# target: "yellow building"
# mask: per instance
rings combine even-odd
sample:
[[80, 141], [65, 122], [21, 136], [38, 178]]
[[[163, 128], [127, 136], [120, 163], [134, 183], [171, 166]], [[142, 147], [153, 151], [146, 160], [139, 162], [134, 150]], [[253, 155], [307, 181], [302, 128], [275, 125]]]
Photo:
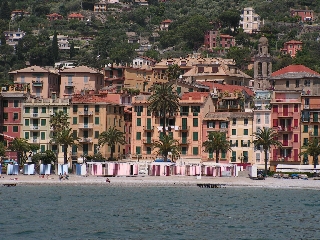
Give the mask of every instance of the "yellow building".
[[[124, 126], [124, 107], [115, 101], [110, 100], [107, 96], [86, 94], [84, 95], [77, 94], [72, 97], [72, 103], [70, 112], [71, 122], [71, 127], [75, 136], [79, 137], [79, 142], [80, 146], [72, 145], [71, 154], [73, 161], [82, 161], [84, 156], [91, 156], [99, 152], [106, 158], [110, 157], [110, 148], [107, 144], [102, 147], [98, 147], [98, 140], [99, 136], [102, 132], [106, 131], [111, 127], [115, 126], [119, 131], [123, 132]], [[124, 153], [124, 146], [118, 144], [115, 148], [114, 157], [121, 158]]]
[[70, 107], [69, 99], [38, 99], [28, 98], [22, 105], [22, 122], [21, 137], [27, 139], [29, 143], [39, 144], [40, 148], [40, 152], [44, 152], [47, 150], [52, 150], [58, 154], [58, 162], [63, 164], [63, 146], [58, 147], [57, 145], [50, 143], [51, 137], [53, 132], [50, 126], [50, 117], [56, 112], [62, 111], [68, 114]]
[[[173, 137], [175, 139], [179, 141], [181, 148], [181, 160], [186, 161], [193, 161], [198, 162], [201, 160], [202, 144], [202, 121], [205, 115], [213, 109], [214, 109], [213, 103], [209, 92], [193, 92], [183, 94], [180, 100], [180, 112], [169, 114], [166, 123], [166, 129]], [[133, 156], [140, 155], [144, 159], [154, 159], [157, 157], [152, 148], [152, 143], [158, 140], [162, 134], [162, 120], [152, 115], [147, 109], [149, 95], [138, 95], [140, 96], [133, 97], [132, 104], [134, 110], [132, 114], [132, 133], [131, 150]]]

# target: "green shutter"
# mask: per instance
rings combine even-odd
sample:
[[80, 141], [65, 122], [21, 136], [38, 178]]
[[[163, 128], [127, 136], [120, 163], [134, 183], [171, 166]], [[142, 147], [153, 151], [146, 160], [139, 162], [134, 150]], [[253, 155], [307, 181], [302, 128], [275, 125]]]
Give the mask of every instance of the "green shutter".
[[46, 113], [46, 107], [42, 107], [42, 113]]
[[141, 154], [141, 147], [137, 146], [136, 147], [136, 154]]
[[181, 87], [177, 87], [177, 94], [180, 94], [181, 92]]
[[185, 130], [187, 129], [187, 118], [182, 118], [182, 129]]
[[99, 138], [99, 131], [95, 131], [94, 134], [94, 138], [97, 138], [95, 139]]
[[226, 152], [222, 152], [221, 154], [221, 158], [224, 159], [226, 158]]
[[303, 132], [306, 132], [304, 133], [308, 132], [308, 125], [304, 125], [303, 128]]
[[244, 129], [244, 135], [248, 135], [248, 129]]
[[74, 155], [77, 151], [77, 146], [76, 145], [72, 145], [72, 152]]
[[29, 121], [29, 119], [25, 119], [25, 126], [29, 126], [30, 119]]
[[25, 132], [25, 139], [29, 139], [30, 134], [28, 133], [30, 132]]
[[46, 119], [41, 119], [41, 126], [46, 126]]
[[99, 105], [95, 105], [95, 112], [99, 112]]
[[236, 129], [232, 129], [232, 135], [236, 135]]
[[213, 157], [213, 152], [211, 150], [209, 153], [209, 159], [212, 159]]
[[41, 145], [40, 148], [41, 152], [45, 152], [46, 151], [45, 146], [46, 145]]
[[147, 118], [147, 129], [150, 130], [151, 130], [151, 118]]
[[141, 132], [136, 132], [136, 140], [141, 140]]
[[186, 155], [187, 153], [187, 147], [182, 147], [181, 150], [182, 155]]
[[77, 138], [77, 130], [73, 130], [73, 138]]
[[63, 112], [66, 113], [67, 113], [67, 107], [63, 107]]
[[73, 117], [73, 124], [77, 124], [77, 117]]
[[30, 113], [30, 107], [25, 107], [25, 113]]
[[231, 162], [236, 162], [236, 151], [232, 151], [232, 157]]
[[99, 125], [99, 117], [95, 117], [95, 124], [98, 125]]
[[193, 118], [193, 127], [198, 127], [198, 118]]
[[160, 140], [163, 136], [163, 132], [160, 132], [159, 137]]
[[193, 132], [193, 141], [198, 141], [198, 132]]
[[73, 105], [73, 112], [77, 112], [78, 110], [78, 106], [77, 105]]
[[151, 154], [151, 147], [147, 147], [146, 150], [147, 150], [147, 154]]
[[244, 159], [243, 162], [248, 162], [248, 151], [243, 151], [243, 155]]
[[141, 126], [141, 118], [137, 118], [137, 126]]
[[198, 147], [193, 147], [193, 155], [198, 155]]
[[41, 132], [41, 140], [45, 140], [46, 139], [45, 136], [45, 132]]

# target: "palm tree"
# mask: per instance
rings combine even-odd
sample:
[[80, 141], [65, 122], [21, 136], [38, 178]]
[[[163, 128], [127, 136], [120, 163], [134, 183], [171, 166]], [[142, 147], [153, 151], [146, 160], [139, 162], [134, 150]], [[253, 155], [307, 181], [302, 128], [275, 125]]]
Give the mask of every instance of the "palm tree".
[[163, 135], [166, 135], [166, 131], [165, 127], [166, 123], [166, 114], [171, 113], [176, 113], [179, 109], [180, 105], [179, 104], [179, 97], [173, 90], [172, 84], [168, 83], [163, 83], [161, 84], [155, 84], [153, 87], [153, 94], [149, 97], [148, 102], [149, 106], [148, 107], [149, 110], [157, 116], [158, 116], [159, 114], [163, 121]]
[[174, 138], [170, 135], [163, 135], [160, 139], [159, 141], [155, 141], [153, 144], [153, 149], [158, 149], [156, 152], [157, 156], [159, 155], [163, 156], [164, 160], [164, 162], [167, 162], [167, 159], [169, 152], [172, 154], [172, 159], [176, 159], [179, 158], [180, 154], [180, 148], [178, 140], [172, 139]]
[[63, 112], [64, 111], [58, 111], [60, 112], [55, 112], [50, 118], [50, 125], [52, 128], [54, 132], [58, 132], [62, 130], [63, 128], [67, 128], [69, 125], [68, 118], [69, 120], [68, 114]]
[[262, 127], [264, 128], [262, 129], [259, 128], [257, 132], [253, 133], [253, 135], [255, 138], [253, 141], [255, 147], [259, 147], [262, 146], [265, 156], [265, 176], [267, 176], [267, 154], [271, 147], [272, 146], [281, 148], [282, 147], [282, 143], [280, 141], [276, 140], [277, 138], [277, 133], [271, 128]]
[[113, 160], [113, 155], [115, 151], [115, 148], [116, 144], [126, 144], [124, 133], [117, 129], [113, 126], [114, 127], [109, 127], [109, 129], [108, 130], [103, 132], [99, 135], [98, 144], [100, 146], [102, 146], [106, 144], [109, 146], [111, 150], [110, 159]]
[[178, 64], [174, 64], [169, 66], [165, 73], [168, 79], [168, 81], [177, 80], [181, 74], [182, 73], [181, 69]]
[[319, 139], [315, 139], [310, 141], [309, 140], [308, 144], [301, 147], [303, 149], [305, 149], [305, 151], [302, 151], [300, 154], [300, 156], [306, 154], [312, 156], [313, 160], [315, 174], [316, 172], [316, 166], [318, 163], [318, 157], [320, 154], [320, 144], [318, 140]]
[[72, 133], [72, 128], [63, 128], [62, 130], [58, 132], [54, 132], [54, 133], [50, 142], [53, 143], [64, 146], [64, 164], [68, 163], [67, 162], [67, 151], [68, 147], [73, 145], [77, 145], [77, 141], [80, 139]]
[[203, 147], [205, 147], [205, 152], [215, 152], [216, 158], [216, 163], [219, 163], [219, 153], [222, 152], [226, 152], [231, 151], [230, 143], [226, 138], [224, 133], [222, 132], [218, 132], [214, 131], [216, 132], [210, 132], [208, 136], [208, 141], [207, 139], [204, 143], [203, 141]]

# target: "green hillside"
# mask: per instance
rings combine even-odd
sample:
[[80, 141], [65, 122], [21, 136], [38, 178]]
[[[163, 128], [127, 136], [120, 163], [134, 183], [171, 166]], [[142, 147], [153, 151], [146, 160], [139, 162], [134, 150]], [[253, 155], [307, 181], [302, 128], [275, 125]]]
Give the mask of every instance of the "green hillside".
[[[263, 33], [268, 37], [272, 53], [274, 57], [274, 71], [291, 63], [301, 63], [318, 71], [320, 70], [320, 63], [317, 56], [320, 52], [320, 46], [317, 40], [319, 36], [316, 25], [307, 31], [303, 31], [307, 26], [298, 23], [297, 19], [288, 17], [290, 8], [314, 9], [316, 16], [320, 10], [320, 0], [215, 0], [173, 0], [160, 3], [156, 0], [151, 0], [148, 7], [132, 4], [129, 0], [116, 4], [110, 4], [108, 12], [96, 14], [92, 11], [95, 1], [67, 0], [3, 0], [0, 6], [0, 32], [20, 29], [28, 34], [20, 41], [15, 50], [11, 47], [1, 44], [0, 49], [0, 80], [8, 79], [7, 71], [18, 69], [25, 66], [26, 62], [42, 66], [53, 65], [55, 61], [64, 60], [75, 60], [79, 63], [99, 68], [110, 62], [129, 63], [138, 53], [134, 50], [139, 48], [139, 44], [129, 44], [126, 32], [135, 32], [143, 43], [152, 45], [152, 48], [144, 54], [157, 59], [169, 57], [181, 57], [194, 51], [198, 51], [207, 56], [215, 56], [215, 54], [202, 51], [204, 32], [213, 28], [212, 23], [219, 23], [222, 27], [221, 31], [235, 36], [237, 43], [243, 45], [242, 49], [233, 49], [225, 56], [235, 58], [240, 67], [244, 68], [257, 46], [257, 41]], [[249, 35], [237, 28], [237, 24], [241, 11], [245, 7], [253, 7], [258, 14], [265, 20], [265, 25], [260, 33]], [[280, 56], [279, 50], [284, 42], [293, 39], [301, 39], [306, 43], [303, 51], [294, 60], [287, 56]], [[55, 42], [49, 39], [54, 33], [68, 36], [73, 38], [71, 51], [62, 51], [56, 52]], [[10, 11], [20, 9], [30, 13], [31, 17], [21, 17], [10, 21]], [[80, 12], [88, 20], [83, 22], [65, 20], [71, 12]], [[158, 32], [159, 24], [166, 19], [174, 20], [168, 31]], [[50, 22], [46, 19], [46, 15], [54, 12], [61, 14], [64, 20]], [[4, 43], [4, 34], [1, 39]], [[314, 24], [318, 23], [317, 19]]]

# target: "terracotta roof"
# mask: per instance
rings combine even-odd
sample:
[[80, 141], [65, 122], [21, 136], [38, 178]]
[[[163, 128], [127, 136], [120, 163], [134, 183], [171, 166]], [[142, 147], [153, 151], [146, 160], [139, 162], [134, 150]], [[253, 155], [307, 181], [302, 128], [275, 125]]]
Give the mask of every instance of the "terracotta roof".
[[227, 35], [222, 35], [224, 34], [220, 35], [220, 37], [229, 38], [235, 38], [233, 36]]
[[210, 112], [205, 115], [204, 120], [214, 120], [227, 121], [233, 118], [253, 118], [253, 112]]
[[104, 103], [115, 104], [119, 104], [116, 102], [112, 101], [106, 97], [99, 96], [95, 95], [86, 95], [82, 96], [81, 94], [76, 94], [72, 96], [72, 103]]
[[167, 19], [161, 22], [162, 23], [171, 23], [173, 21], [169, 19]]
[[77, 67], [68, 69], [64, 69], [64, 70], [60, 72], [62, 73], [67, 73], [82, 72], [91, 73], [95, 74], [96, 73], [100, 73], [100, 72], [94, 69], [90, 68], [86, 66], [79, 66]]
[[287, 44], [303, 44], [303, 42], [295, 40], [291, 40], [287, 42], [284, 43]]
[[290, 65], [288, 66], [283, 68], [277, 71], [272, 73], [271, 76], [274, 77], [288, 73], [306, 73], [314, 75], [320, 76], [320, 74], [303, 65]]
[[82, 14], [78, 13], [72, 13], [68, 15], [68, 18], [84, 18], [84, 16]]
[[32, 66], [18, 70], [10, 72], [9, 72], [10, 74], [21, 73], [33, 73], [31, 72], [40, 73], [49, 73], [51, 72], [45, 69], [35, 65], [36, 66]]
[[184, 93], [181, 98], [182, 102], [184, 100], [189, 100], [190, 96], [192, 100], [201, 100], [202, 97], [206, 98], [207, 97], [211, 94], [208, 92], [190, 92], [188, 93]]
[[227, 91], [231, 93], [231, 92], [238, 91], [245, 91], [249, 96], [253, 96], [254, 94], [254, 93], [250, 88], [243, 86], [234, 85], [222, 84], [211, 82], [201, 82], [201, 84], [211, 87], [210, 88], [212, 91], [215, 88], [220, 91], [222, 92], [226, 92]]

